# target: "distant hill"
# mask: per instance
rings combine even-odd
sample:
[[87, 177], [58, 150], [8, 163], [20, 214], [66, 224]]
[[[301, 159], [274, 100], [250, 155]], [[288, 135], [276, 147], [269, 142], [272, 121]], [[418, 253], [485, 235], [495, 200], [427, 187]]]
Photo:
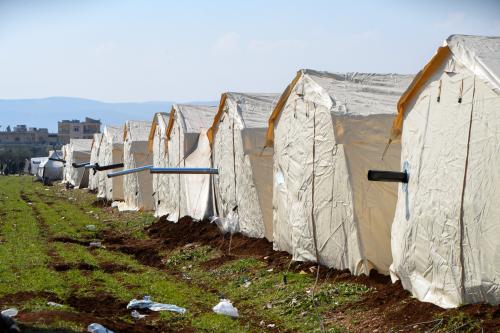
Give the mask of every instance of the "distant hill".
[[[154, 113], [159, 112], [169, 112], [174, 101], [165, 101], [110, 103], [87, 99], [66, 97], [50, 97], [41, 99], [20, 99], [0, 100], [0, 130], [5, 130], [8, 124], [12, 127], [18, 124], [25, 124], [29, 127], [48, 128], [50, 132], [57, 132], [57, 122], [64, 119], [69, 120], [74, 119], [83, 120], [85, 116], [96, 119], [100, 119], [103, 124], [122, 124], [127, 120], [152, 120]], [[188, 103], [197, 104], [217, 105], [217, 101], [197, 101]]]

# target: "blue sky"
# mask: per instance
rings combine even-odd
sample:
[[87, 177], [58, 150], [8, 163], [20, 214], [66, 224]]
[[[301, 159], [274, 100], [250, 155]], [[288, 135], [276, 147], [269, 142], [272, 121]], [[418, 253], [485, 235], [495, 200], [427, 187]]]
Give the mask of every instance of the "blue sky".
[[342, 72], [349, 71], [414, 73], [422, 67], [446, 37], [452, 33], [500, 35], [500, 1], [400, 1], [238, 1], [214, 1], [42, 0], [0, 0], [0, 99], [64, 96], [82, 97], [112, 102], [158, 100], [190, 101], [195, 100], [217, 100], [222, 91], [281, 92], [300, 67]]

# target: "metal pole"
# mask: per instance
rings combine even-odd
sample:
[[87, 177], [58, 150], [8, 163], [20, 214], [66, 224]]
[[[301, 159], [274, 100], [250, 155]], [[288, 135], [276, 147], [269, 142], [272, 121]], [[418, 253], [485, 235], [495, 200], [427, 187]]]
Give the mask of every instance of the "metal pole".
[[90, 164], [90, 162], [85, 162], [87, 163], [76, 164], [78, 163], [72, 163], [72, 166], [75, 168], [81, 168], [86, 166]]
[[154, 167], [149, 169], [151, 173], [160, 174], [218, 174], [218, 169], [212, 168], [159, 168], [154, 168]]
[[97, 165], [94, 169], [98, 171], [102, 171], [114, 169], [119, 168], [125, 167], [123, 163], [118, 163], [116, 164], [112, 164], [104, 166], [101, 166]]
[[408, 174], [405, 170], [405, 172], [383, 171], [375, 170], [369, 170], [368, 173], [368, 180], [370, 181], [374, 181], [395, 182], [408, 183]]
[[139, 172], [150, 169], [154, 166], [150, 165], [146, 165], [146, 166], [139, 167], [137, 168], [129, 169], [121, 171], [114, 172], [107, 175], [108, 178], [111, 178], [128, 174]]

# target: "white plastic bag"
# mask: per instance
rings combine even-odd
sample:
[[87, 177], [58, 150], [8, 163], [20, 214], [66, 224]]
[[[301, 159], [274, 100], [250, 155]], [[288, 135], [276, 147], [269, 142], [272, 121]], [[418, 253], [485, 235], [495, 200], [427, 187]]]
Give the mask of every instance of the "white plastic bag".
[[218, 314], [227, 315], [232, 317], [235, 318], [239, 317], [238, 310], [232, 304], [229, 300], [225, 299], [221, 299], [219, 303], [215, 306], [213, 307], [213, 311]]
[[236, 209], [229, 212], [229, 213], [226, 218], [215, 217], [215, 216], [211, 218], [211, 222], [216, 224], [219, 228], [221, 230], [225, 233], [227, 233], [234, 234], [239, 232], [240, 231], [239, 224], [239, 217]]
[[91, 333], [115, 333], [100, 324], [96, 323], [93, 323], [88, 326], [87, 331]]
[[4, 316], [9, 317], [13, 317], [17, 315], [18, 313], [18, 312], [17, 308], [11, 308], [1, 311], [1, 314]]
[[152, 311], [170, 311], [179, 313], [184, 314], [187, 310], [184, 308], [174, 305], [170, 304], [166, 304], [153, 302], [149, 296], [144, 296], [143, 300], [132, 299], [127, 306], [127, 309], [148, 309]]

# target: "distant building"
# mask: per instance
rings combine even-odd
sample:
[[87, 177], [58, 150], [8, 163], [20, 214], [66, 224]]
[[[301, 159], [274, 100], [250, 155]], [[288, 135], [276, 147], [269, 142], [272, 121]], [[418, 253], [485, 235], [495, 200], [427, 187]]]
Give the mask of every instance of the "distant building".
[[[13, 130], [0, 132], [0, 144], [57, 144], [58, 140], [56, 134], [55, 140], [54, 137], [49, 138], [50, 135], [47, 128], [37, 128], [31, 127], [29, 128], [25, 125], [16, 125]], [[10, 130], [10, 126], [6, 129]]]
[[100, 120], [96, 120], [86, 117], [82, 123], [78, 120], [63, 120], [58, 123], [58, 134], [59, 142], [63, 144], [69, 143], [71, 138], [82, 139], [92, 139], [94, 133], [100, 133], [100, 128], [101, 124]]

